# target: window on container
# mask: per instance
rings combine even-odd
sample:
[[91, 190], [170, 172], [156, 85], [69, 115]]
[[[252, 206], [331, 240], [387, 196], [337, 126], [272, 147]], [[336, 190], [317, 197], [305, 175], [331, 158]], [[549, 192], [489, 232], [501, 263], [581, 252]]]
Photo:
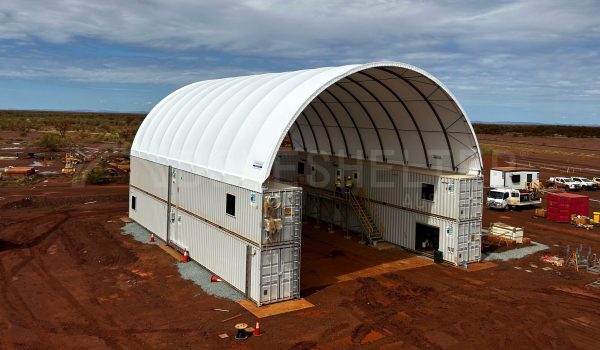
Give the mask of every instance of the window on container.
[[305, 171], [305, 166], [304, 162], [298, 162], [297, 166], [297, 170], [298, 174], [303, 175], [304, 175]]
[[136, 198], [137, 197], [133, 196], [131, 198], [131, 208], [132, 210], [136, 210]]
[[527, 174], [527, 182], [530, 183], [533, 181], [533, 174]]
[[514, 183], [520, 183], [521, 179], [520, 180], [520, 175], [514, 174], [516, 175], [513, 175], [511, 176], [513, 184]]
[[226, 213], [232, 216], [235, 216], [235, 196], [231, 194], [227, 194], [226, 199]]
[[435, 185], [431, 184], [422, 183], [421, 199], [432, 201], [434, 200], [434, 186]]

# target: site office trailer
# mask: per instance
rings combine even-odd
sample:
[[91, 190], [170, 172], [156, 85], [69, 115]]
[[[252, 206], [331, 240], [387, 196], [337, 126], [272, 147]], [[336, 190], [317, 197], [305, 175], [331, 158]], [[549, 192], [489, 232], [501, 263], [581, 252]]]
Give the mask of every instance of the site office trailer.
[[520, 168], [508, 167], [499, 167], [490, 169], [490, 188], [528, 189], [528, 184], [534, 182], [539, 182], [539, 177], [540, 171], [537, 169]]
[[132, 219], [181, 252], [188, 250], [190, 258], [196, 261], [259, 305], [296, 298], [300, 295], [300, 255], [302, 192], [300, 188], [270, 182], [260, 193], [221, 182], [172, 167], [166, 166], [136, 157], [131, 157], [130, 215]]
[[[276, 159], [272, 173], [274, 177], [303, 183], [307, 186], [334, 191], [336, 178], [339, 176], [342, 182], [348, 176], [352, 177], [356, 194], [361, 189], [368, 207], [383, 235], [384, 240], [410, 249], [416, 249], [417, 224], [430, 226], [439, 230], [439, 250], [443, 252], [443, 259], [451, 263], [476, 262], [481, 259], [481, 227], [483, 196], [483, 179], [480, 175], [475, 176], [434, 170], [364, 161], [329, 156], [319, 156], [294, 152], [280, 152]], [[360, 223], [352, 211], [323, 197], [316, 203], [314, 198], [307, 198], [305, 215], [338, 225], [343, 226], [348, 211], [348, 227], [360, 229]]]

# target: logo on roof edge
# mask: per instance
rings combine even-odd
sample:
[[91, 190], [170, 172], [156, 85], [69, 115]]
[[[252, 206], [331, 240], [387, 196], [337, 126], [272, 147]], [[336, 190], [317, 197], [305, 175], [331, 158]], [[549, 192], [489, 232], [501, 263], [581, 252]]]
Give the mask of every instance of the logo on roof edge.
[[254, 161], [253, 166], [252, 164], [253, 168], [258, 169], [262, 169], [264, 164], [264, 162], [260, 161]]

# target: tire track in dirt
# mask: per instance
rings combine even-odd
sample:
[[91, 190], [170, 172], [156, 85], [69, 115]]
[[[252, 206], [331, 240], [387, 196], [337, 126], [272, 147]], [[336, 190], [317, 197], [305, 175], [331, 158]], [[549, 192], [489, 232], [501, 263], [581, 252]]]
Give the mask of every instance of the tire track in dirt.
[[[11, 286], [13, 277], [26, 266], [30, 266], [50, 288], [56, 291], [58, 296], [65, 300], [85, 319], [89, 326], [83, 335], [98, 335], [110, 348], [123, 349], [144, 349], [148, 347], [138, 339], [130, 338], [124, 348], [120, 345], [117, 338], [120, 332], [118, 325], [109, 317], [104, 317], [116, 330], [106, 329], [98, 321], [50, 271], [44, 262], [42, 254], [60, 238], [67, 238], [62, 227], [73, 217], [69, 214], [73, 209], [57, 213], [63, 215], [58, 222], [34, 238], [24, 243], [10, 243], [1, 245], [6, 249], [0, 249], [0, 253], [11, 250], [22, 259], [8, 271], [2, 263], [0, 267], [0, 274], [3, 278], [0, 287], [0, 294], [7, 302], [8, 312], [14, 316], [5, 319], [17, 319], [25, 324], [22, 324], [35, 333], [45, 345], [55, 345], [49, 340], [43, 324], [36, 318], [32, 308], [28, 306], [17, 288]], [[64, 334], [61, 328], [52, 328], [53, 332]], [[13, 347], [13, 343], [3, 344], [1, 348]], [[30, 252], [31, 259], [24, 253], [26, 249]], [[64, 242], [66, 246], [73, 245], [67, 237], [68, 242]], [[29, 220], [23, 220], [12, 224], [22, 223]], [[97, 216], [97, 213], [88, 216]]]
[[34, 332], [43, 343], [47, 345], [53, 345], [53, 342], [46, 336], [45, 332], [38, 331], [43, 327], [41, 323], [35, 316], [31, 309], [26, 303], [17, 289], [13, 289], [13, 293], [9, 293], [10, 289], [10, 283], [12, 280], [12, 275], [6, 269], [0, 256], [0, 276], [4, 278], [0, 278], [0, 294], [3, 300], [5, 300], [5, 305], [9, 310], [6, 311], [13, 316], [10, 318], [14, 320], [19, 320], [25, 324], [22, 325]]
[[[44, 332], [38, 331], [44, 327], [35, 316], [34, 312], [27, 304], [17, 289], [11, 287], [14, 276], [24, 267], [29, 263], [28, 258], [21, 250], [36, 246], [42, 242], [53, 233], [55, 232], [58, 227], [68, 220], [69, 216], [65, 211], [58, 214], [66, 214], [55, 224], [35, 238], [25, 243], [17, 244], [10, 242], [2, 241], [0, 245], [0, 254], [5, 250], [11, 250], [16, 249], [15, 254], [21, 256], [22, 260], [8, 271], [2, 261], [4, 256], [0, 255], [0, 276], [2, 276], [0, 287], [0, 294], [6, 302], [6, 312], [13, 315], [12, 319], [20, 320], [32, 330], [44, 344], [53, 344]], [[10, 224], [15, 224], [19, 222], [14, 222]]]
[[[71, 217], [70, 214], [71, 211], [61, 211], [56, 214], [63, 217], [54, 224], [44, 232], [40, 234], [34, 238], [24, 243], [16, 243], [0, 239], [0, 252], [5, 250], [20, 249], [26, 249], [31, 248], [36, 246], [46, 239], [50, 235], [59, 227]], [[28, 220], [24, 220], [23, 222]]]
[[[122, 346], [115, 335], [117, 333], [105, 327], [87, 308], [83, 306], [71, 292], [58, 280], [46, 265], [40, 253], [41, 247], [35, 247], [30, 250], [35, 268], [40, 276], [57, 294], [71, 305], [75, 311], [81, 315], [88, 325], [88, 331], [86, 335], [95, 335], [102, 339], [110, 348], [117, 349], [145, 349], [149, 347], [140, 340], [133, 337], [127, 339], [126, 345]], [[112, 327], [116, 329], [121, 329], [112, 318], [104, 313], [103, 318]], [[59, 229], [64, 234], [59, 237], [67, 237], [61, 226]]]

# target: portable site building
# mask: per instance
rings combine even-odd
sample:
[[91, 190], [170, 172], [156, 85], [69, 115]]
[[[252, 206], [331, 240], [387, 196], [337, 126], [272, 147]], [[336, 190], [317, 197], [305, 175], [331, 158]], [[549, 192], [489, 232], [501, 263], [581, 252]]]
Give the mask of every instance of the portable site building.
[[538, 169], [513, 167], [495, 167], [490, 170], [490, 187], [495, 188], [525, 189], [527, 189], [533, 183], [539, 182], [539, 178], [540, 170]]
[[[131, 150], [130, 217], [179, 250], [188, 250], [190, 257], [219, 276], [259, 305], [300, 297], [300, 245], [303, 214], [336, 223], [336, 217], [344, 216], [348, 229], [351, 221], [365, 223], [358, 212], [369, 213], [382, 239], [410, 248], [426, 247], [441, 250], [445, 260], [455, 263], [479, 260], [482, 192], [482, 164], [478, 144], [469, 120], [452, 94], [435, 78], [416, 67], [396, 62], [333, 67], [204, 81], [186, 86], [172, 93], [153, 108], [140, 127]], [[335, 177], [349, 174], [355, 179], [354, 195], [339, 196], [334, 190]], [[340, 209], [328, 216], [322, 214], [330, 206]], [[290, 145], [291, 150], [282, 149], [281, 144]]]

